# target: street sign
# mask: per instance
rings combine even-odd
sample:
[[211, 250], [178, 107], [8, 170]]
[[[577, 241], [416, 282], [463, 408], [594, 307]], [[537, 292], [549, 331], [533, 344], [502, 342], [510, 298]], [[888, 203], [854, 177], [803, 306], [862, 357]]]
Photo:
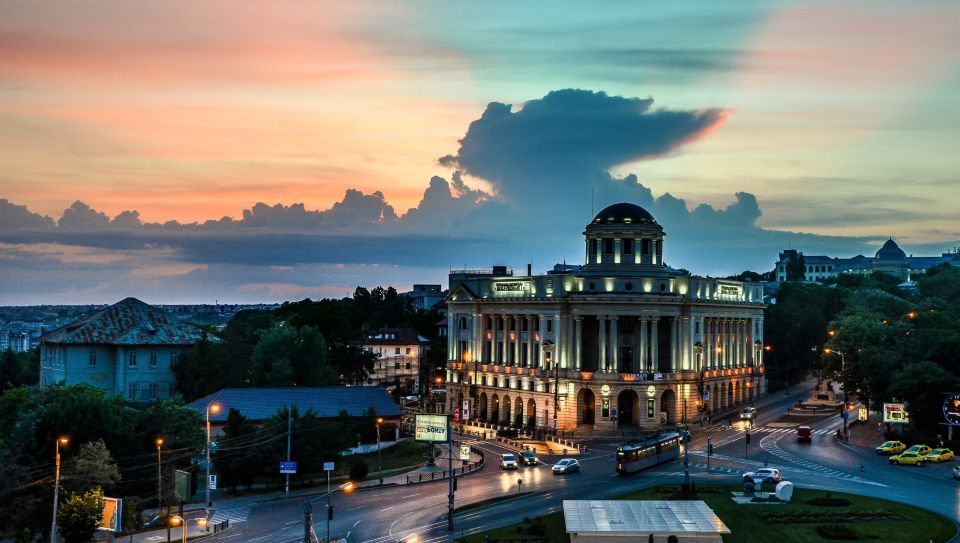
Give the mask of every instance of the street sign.
[[326, 471], [332, 471], [335, 469], [334, 466], [334, 462], [324, 462], [323, 466], [323, 470]]
[[460, 448], [460, 459], [463, 461], [469, 461], [470, 459], [470, 446], [466, 445], [462, 445]]
[[117, 498], [104, 497], [104, 508], [100, 524], [98, 528], [104, 530], [112, 532], [119, 532], [121, 528], [122, 508], [122, 500]]
[[211, 490], [216, 490], [217, 488], [217, 475], [210, 475], [209, 478], [208, 484], [208, 488]]
[[279, 470], [280, 474], [297, 474], [297, 461], [281, 461], [279, 464]]
[[446, 415], [439, 415], [417, 414], [415, 420], [415, 440], [426, 442], [446, 442], [448, 439], [447, 428], [448, 420]]
[[841, 416], [845, 423], [849, 418], [849, 412], [845, 410], [843, 412], [842, 410]]

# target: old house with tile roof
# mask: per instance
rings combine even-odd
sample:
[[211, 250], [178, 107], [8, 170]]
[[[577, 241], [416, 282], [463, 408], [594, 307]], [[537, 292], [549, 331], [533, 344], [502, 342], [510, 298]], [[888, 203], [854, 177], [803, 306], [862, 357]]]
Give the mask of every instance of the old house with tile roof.
[[97, 311], [86, 317], [46, 334], [40, 338], [40, 387], [44, 388], [60, 383], [70, 385], [84, 383], [133, 400], [150, 401], [169, 398], [176, 393], [175, 378], [172, 368], [180, 355], [201, 339], [203, 331], [192, 325], [178, 320], [175, 315], [134, 298], [127, 298], [117, 303]]

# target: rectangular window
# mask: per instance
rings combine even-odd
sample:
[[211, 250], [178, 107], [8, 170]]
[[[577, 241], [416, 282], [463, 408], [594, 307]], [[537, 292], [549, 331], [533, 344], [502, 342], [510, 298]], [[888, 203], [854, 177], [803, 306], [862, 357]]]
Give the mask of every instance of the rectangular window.
[[546, 322], [546, 331], [548, 332], [552, 332], [552, 319], [548, 319]]
[[401, 354], [401, 352], [400, 347], [396, 347], [395, 350], [395, 354], [397, 355]]
[[137, 365], [136, 354], [135, 352], [132, 352], [128, 353], [128, 366], [131, 367], [136, 367]]
[[137, 393], [137, 384], [130, 384], [128, 388], [128, 395], [129, 399], [136, 399]]
[[597, 240], [595, 239], [591, 239], [589, 243], [590, 251], [590, 256], [596, 255], [597, 251]]
[[394, 365], [394, 369], [400, 369], [400, 364], [399, 362], [395, 362]]
[[155, 400], [158, 398], [158, 384], [152, 382], [149, 386], [149, 398]]
[[97, 355], [96, 351], [95, 351], [90, 350], [89, 353], [88, 364], [92, 367], [96, 366], [97, 362]]
[[647, 418], [652, 420], [655, 416], [655, 399], [647, 399]]
[[405, 354], [408, 356], [412, 354], [412, 348], [408, 347], [407, 346]]
[[150, 366], [151, 368], [155, 368], [157, 367], [157, 363], [158, 357], [157, 352], [154, 351], [150, 353]]
[[405, 365], [405, 369], [409, 370], [410, 368], [411, 370], [411, 363], [407, 362]]
[[642, 254], [649, 254], [650, 252], [650, 240], [646, 239], [642, 240], [641, 250]]
[[613, 254], [614, 252], [613, 248], [614, 248], [614, 238], [603, 238], [603, 254]]
[[622, 254], [625, 256], [632, 256], [634, 253], [634, 238], [624, 238], [622, 241]]
[[180, 354], [179, 352], [172, 352], [170, 356], [171, 367], [179, 362]]

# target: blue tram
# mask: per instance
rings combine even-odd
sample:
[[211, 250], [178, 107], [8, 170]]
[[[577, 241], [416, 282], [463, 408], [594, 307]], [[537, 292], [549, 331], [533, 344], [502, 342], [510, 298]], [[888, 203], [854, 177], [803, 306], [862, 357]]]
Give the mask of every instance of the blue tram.
[[680, 443], [681, 437], [679, 433], [666, 433], [643, 441], [627, 443], [619, 447], [616, 452], [617, 472], [621, 474], [633, 473], [651, 467], [670, 461], [679, 457], [680, 453]]

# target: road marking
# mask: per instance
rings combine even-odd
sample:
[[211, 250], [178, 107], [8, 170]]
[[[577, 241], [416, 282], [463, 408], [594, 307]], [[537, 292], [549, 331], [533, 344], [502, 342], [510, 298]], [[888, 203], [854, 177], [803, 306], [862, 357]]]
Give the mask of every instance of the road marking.
[[416, 493], [412, 494], [400, 497], [405, 499], [408, 498], [415, 497], [419, 496], [419, 493]]
[[396, 507], [397, 507], [396, 504], [395, 506], [391, 506], [380, 510], [380, 512], [382, 512], [387, 511]]
[[352, 527], [355, 527], [362, 521], [358, 520], [357, 520], [353, 525]]

